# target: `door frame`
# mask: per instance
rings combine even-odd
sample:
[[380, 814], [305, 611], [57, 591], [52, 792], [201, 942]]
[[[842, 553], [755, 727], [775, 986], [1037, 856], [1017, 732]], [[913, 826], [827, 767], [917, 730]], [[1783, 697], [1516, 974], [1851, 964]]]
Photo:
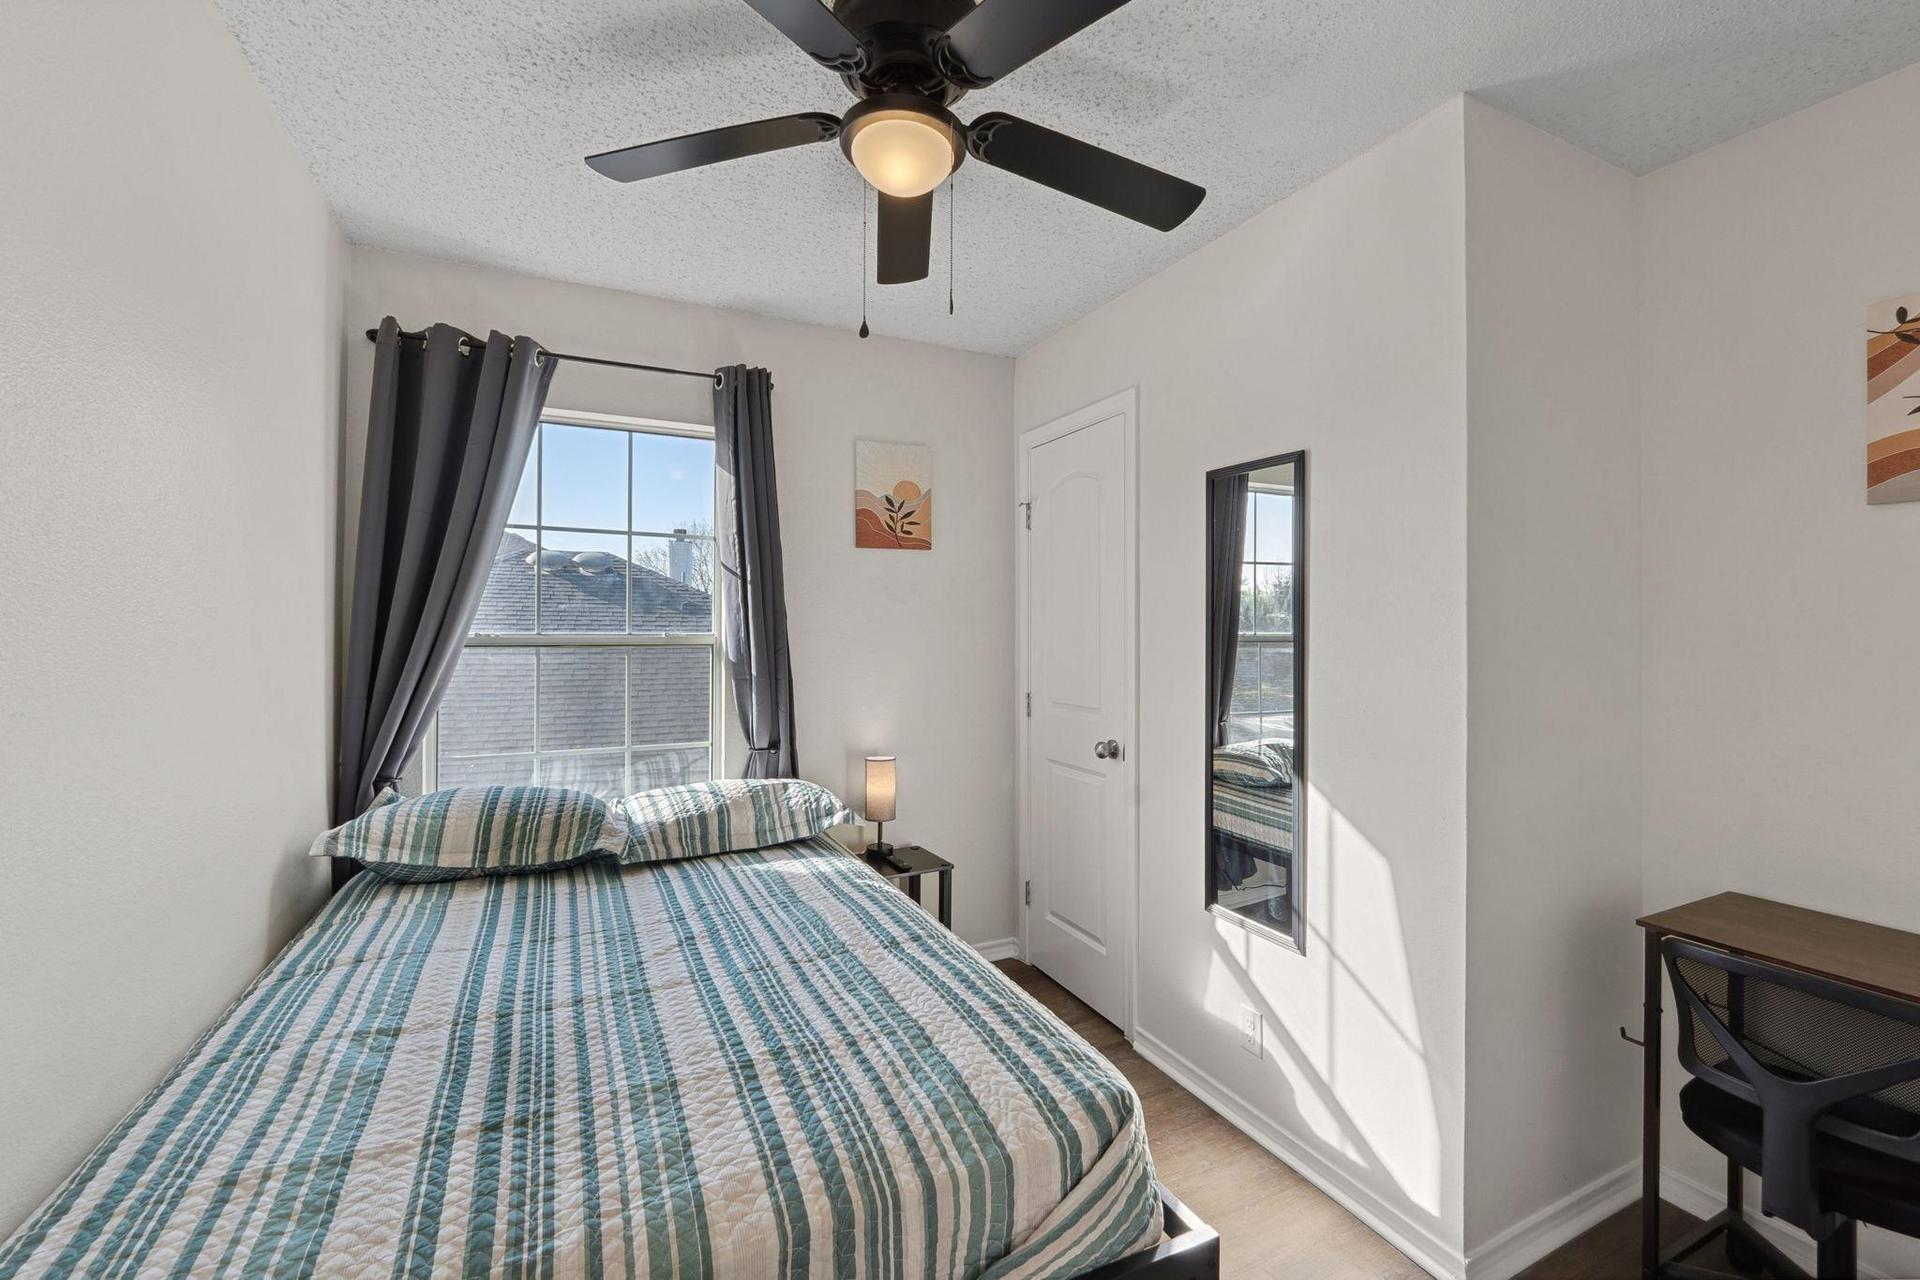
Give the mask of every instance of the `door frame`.
[[1024, 899], [1024, 886], [1032, 878], [1033, 852], [1031, 802], [1028, 783], [1031, 724], [1024, 702], [1030, 687], [1029, 540], [1027, 527], [1032, 497], [1028, 462], [1031, 449], [1117, 416], [1122, 419], [1123, 571], [1123, 666], [1126, 676], [1119, 733], [1125, 745], [1122, 785], [1131, 821], [1122, 856], [1126, 872], [1116, 937], [1123, 953], [1124, 1015], [1123, 1034], [1131, 1041], [1137, 1018], [1137, 964], [1139, 864], [1139, 831], [1138, 504], [1138, 440], [1137, 387], [1130, 387], [1021, 433], [1015, 441], [1016, 504], [1014, 514], [1015, 566], [1016, 679], [1013, 697], [1016, 726], [1015, 831], [1020, 954], [1023, 961], [1030, 957], [1029, 906]]

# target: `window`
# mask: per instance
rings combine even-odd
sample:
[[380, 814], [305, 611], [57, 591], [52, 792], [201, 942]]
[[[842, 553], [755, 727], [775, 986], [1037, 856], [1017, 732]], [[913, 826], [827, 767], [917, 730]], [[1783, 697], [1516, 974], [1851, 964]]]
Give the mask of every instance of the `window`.
[[708, 779], [715, 772], [718, 716], [713, 585], [714, 445], [706, 429], [552, 414], [539, 425], [472, 629], [440, 707], [430, 786], [540, 783], [574, 787], [611, 798], [654, 787]]
[[1242, 566], [1239, 630], [1228, 742], [1292, 738], [1294, 717], [1294, 569], [1293, 560], [1294, 498], [1290, 488], [1256, 482], [1249, 487]]

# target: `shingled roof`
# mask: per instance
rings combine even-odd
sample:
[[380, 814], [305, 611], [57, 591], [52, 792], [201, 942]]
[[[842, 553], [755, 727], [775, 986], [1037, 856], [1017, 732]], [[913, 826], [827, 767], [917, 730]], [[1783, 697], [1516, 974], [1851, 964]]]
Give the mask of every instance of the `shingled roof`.
[[[605, 567], [586, 568], [572, 562], [539, 570], [529, 559], [536, 550], [533, 541], [510, 529], [502, 534], [473, 630], [482, 633], [525, 633], [534, 630], [534, 592], [540, 591], [540, 628], [543, 633], [616, 633], [626, 631], [627, 577], [632, 574], [633, 632], [641, 634], [684, 634], [709, 632], [713, 625], [711, 595], [643, 565], [629, 565], [623, 557], [609, 557]], [[551, 534], [544, 558], [550, 561], [575, 552], [565, 544], [566, 534]]]
[[[474, 647], [464, 651], [440, 706], [440, 786], [538, 782], [578, 787], [611, 797], [651, 787], [707, 778], [711, 767], [708, 747], [664, 746], [708, 741], [713, 652], [705, 646], [668, 646], [637, 649]], [[583, 564], [555, 555], [564, 545], [547, 547], [548, 569], [536, 569], [533, 542], [512, 530], [502, 535], [474, 629], [485, 634], [531, 633], [537, 589], [543, 633], [624, 633], [629, 574], [636, 633], [697, 634], [711, 630], [712, 608], [709, 593], [623, 558], [588, 556]], [[536, 665], [539, 691], [538, 743], [534, 702]]]

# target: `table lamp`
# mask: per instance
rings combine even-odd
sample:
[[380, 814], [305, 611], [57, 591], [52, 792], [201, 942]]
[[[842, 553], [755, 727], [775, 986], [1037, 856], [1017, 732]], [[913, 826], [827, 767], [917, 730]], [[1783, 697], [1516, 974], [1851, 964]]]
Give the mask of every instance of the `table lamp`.
[[894, 847], [882, 839], [885, 823], [896, 818], [896, 756], [865, 756], [864, 811], [866, 819], [876, 822], [876, 839], [865, 851], [867, 856], [899, 869], [901, 865], [894, 857]]

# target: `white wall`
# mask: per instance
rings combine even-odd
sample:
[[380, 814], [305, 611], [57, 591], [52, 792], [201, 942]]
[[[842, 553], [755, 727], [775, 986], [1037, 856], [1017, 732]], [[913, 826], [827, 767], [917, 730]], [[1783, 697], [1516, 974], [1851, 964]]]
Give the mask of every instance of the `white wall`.
[[1532, 1215], [1586, 1192], [1585, 1214], [1561, 1213], [1548, 1233], [1566, 1239], [1637, 1191], [1636, 1060], [1613, 1030], [1636, 1004], [1634, 919], [1639, 901], [1639, 465], [1633, 177], [1471, 98], [1465, 103], [1468, 357], [1468, 760], [1466, 1241], [1477, 1273], [1501, 1274], [1503, 1255], [1522, 1263], [1559, 1239], [1500, 1236]]
[[[1920, 203], [1920, 172], [1885, 130], [1920, 94], [1920, 68], [1909, 68], [1652, 174], [1640, 182], [1644, 555], [1645, 907], [1655, 910], [1730, 888], [1912, 930], [1920, 927], [1915, 795], [1920, 795], [1920, 686], [1914, 653], [1920, 636], [1920, 503], [1869, 507], [1864, 498], [1863, 308], [1872, 300], [1920, 292], [1920, 241], [1905, 231]], [[1668, 1167], [1715, 1186], [1714, 1164], [1669, 1108]], [[1920, 1275], [1920, 1246], [1867, 1231], [1861, 1257], [1896, 1275]]]
[[[696, 369], [743, 361], [773, 372], [775, 437], [801, 773], [859, 804], [862, 755], [885, 751], [899, 756], [899, 820], [887, 826], [890, 840], [923, 843], [955, 863], [955, 931], [977, 943], [1013, 936], [1012, 792], [1011, 473], [1012, 361], [843, 331], [356, 247], [352, 251], [344, 319], [348, 353], [344, 427], [346, 528], [355, 521], [372, 357], [363, 332], [391, 312], [409, 329], [443, 321], [483, 334], [492, 327], [529, 335], [552, 349]], [[936, 513], [933, 551], [905, 552], [854, 548], [852, 526], [853, 442], [859, 438], [917, 441], [933, 446]], [[698, 381], [564, 363], [551, 386], [549, 407], [712, 423], [711, 387]]]
[[[1460, 1255], [1466, 863], [1466, 425], [1462, 109], [1457, 100], [1036, 347], [1016, 362], [1015, 421], [1023, 431], [1130, 385], [1139, 386], [1141, 671], [1139, 742], [1141, 887], [1138, 1042], [1143, 1051], [1236, 1110], [1255, 1132], [1393, 1227], [1402, 1245], [1452, 1270]], [[1204, 797], [1198, 760], [1204, 723], [1204, 474], [1207, 469], [1305, 447], [1310, 489], [1307, 713], [1311, 746], [1306, 822], [1308, 943], [1303, 957], [1210, 916], [1203, 907]], [[1241, 1003], [1265, 1013], [1266, 1057], [1257, 1060], [1237, 1047]]]
[[0, 848], [7, 858], [0, 921], [0, 1237], [8, 1233], [214, 1019], [324, 896], [323, 871], [303, 854], [325, 822], [330, 750], [333, 515], [328, 478], [337, 446], [338, 308], [344, 248], [315, 189], [211, 5], [190, 0], [127, 4], [8, 0], [0, 65], [0, 289], [8, 354], [0, 369], [0, 540], [8, 554], [0, 665]]

